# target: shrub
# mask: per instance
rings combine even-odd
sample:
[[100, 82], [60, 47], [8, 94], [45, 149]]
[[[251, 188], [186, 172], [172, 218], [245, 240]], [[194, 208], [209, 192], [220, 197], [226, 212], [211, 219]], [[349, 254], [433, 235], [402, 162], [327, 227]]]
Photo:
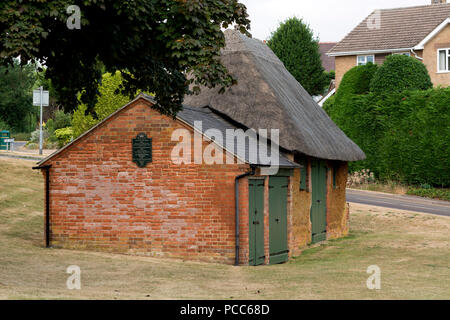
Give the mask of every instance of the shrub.
[[58, 141], [58, 147], [60, 148], [69, 143], [73, 138], [73, 131], [71, 127], [67, 127], [65, 128], [59, 129], [55, 131], [55, 135]]
[[75, 138], [81, 135], [88, 130], [94, 126], [98, 121], [93, 118], [90, 114], [86, 115], [85, 113], [87, 109], [86, 105], [83, 104], [78, 106], [77, 110], [74, 112], [72, 122], [73, 135]]
[[329, 115], [330, 113], [334, 107], [335, 103], [336, 95], [333, 95], [323, 104], [323, 108]]
[[364, 170], [354, 172], [348, 175], [347, 183], [347, 187], [353, 187], [355, 186], [367, 184], [375, 182], [375, 180], [374, 173], [367, 169], [362, 169]]
[[83, 104], [80, 104], [74, 113], [72, 121], [73, 133], [75, 138], [79, 136], [99, 122], [107, 117], [118, 109], [126, 104], [130, 101], [129, 97], [117, 93], [123, 81], [122, 76], [120, 72], [117, 72], [113, 75], [109, 73], [104, 74], [102, 78], [102, 83], [99, 89], [99, 93], [98, 100], [94, 108], [97, 120], [90, 114], [86, 115], [87, 106]]
[[418, 196], [425, 197], [450, 201], [450, 190], [448, 189], [425, 188], [417, 188], [413, 187], [408, 190], [407, 194], [410, 195], [414, 195]]
[[72, 117], [70, 113], [65, 113], [65, 112], [61, 110], [57, 110], [54, 116], [54, 130], [62, 129], [63, 128], [70, 127], [71, 125]]
[[373, 93], [378, 93], [401, 92], [407, 90], [426, 90], [433, 87], [429, 74], [424, 64], [416, 59], [415, 58], [403, 55], [392, 55], [387, 57], [386, 61], [383, 64], [378, 70], [371, 81], [370, 88]]
[[378, 70], [378, 65], [370, 63], [366, 65], [354, 67], [347, 72], [344, 76], [337, 92], [337, 99], [339, 100], [344, 97], [350, 94], [367, 94], [370, 90], [370, 84], [372, 79]]
[[54, 116], [54, 119], [49, 119], [45, 125], [45, 129], [48, 131], [49, 135], [48, 140], [53, 143], [57, 143], [58, 139], [55, 135], [55, 131], [59, 129], [62, 129], [71, 126], [72, 118], [71, 114], [65, 113], [61, 110], [57, 110]]
[[[31, 143], [35, 143], [39, 144], [40, 134], [40, 130], [38, 129], [31, 133], [31, 136], [29, 142]], [[49, 135], [48, 131], [44, 129], [43, 130], [43, 138], [44, 140], [48, 139]]]

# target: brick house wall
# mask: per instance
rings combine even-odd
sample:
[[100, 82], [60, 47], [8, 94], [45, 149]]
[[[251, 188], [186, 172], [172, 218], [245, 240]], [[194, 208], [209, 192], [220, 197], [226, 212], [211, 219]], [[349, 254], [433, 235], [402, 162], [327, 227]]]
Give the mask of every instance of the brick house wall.
[[357, 57], [356, 55], [353, 55], [349, 56], [337, 56], [335, 60], [336, 68], [335, 72], [336, 72], [335, 78], [336, 84], [336, 88], [338, 88], [346, 72], [357, 65]]
[[[234, 180], [237, 175], [249, 171], [249, 165], [174, 165], [171, 160], [171, 151], [177, 142], [171, 142], [171, 135], [174, 130], [188, 127], [151, 109], [148, 104], [141, 99], [130, 105], [58, 155], [51, 159], [50, 182], [51, 244], [55, 247], [96, 250], [153, 256], [162, 256], [229, 263], [234, 262], [235, 248], [235, 233]], [[144, 131], [153, 141], [153, 162], [143, 169], [132, 162], [131, 138]], [[244, 178], [240, 185], [240, 205], [242, 229], [241, 248], [248, 248], [248, 230], [245, 226], [245, 217], [248, 213], [248, 184]], [[241, 254], [246, 255], [245, 249]]]
[[424, 63], [428, 69], [432, 82], [436, 88], [438, 86], [446, 87], [450, 86], [450, 73], [438, 73], [437, 68], [438, 61], [437, 55], [438, 49], [450, 48], [450, 25], [446, 25], [448, 26], [445, 28], [425, 45], [423, 52]]

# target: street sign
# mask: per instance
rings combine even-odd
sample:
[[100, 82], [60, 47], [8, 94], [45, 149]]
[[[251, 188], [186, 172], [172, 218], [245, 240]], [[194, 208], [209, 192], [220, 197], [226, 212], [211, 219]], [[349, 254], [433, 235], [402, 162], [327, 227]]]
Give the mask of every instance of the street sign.
[[4, 139], [4, 141], [8, 146], [9, 151], [12, 152], [13, 150], [13, 144], [15, 140], [13, 139], [15, 138], [10, 138], [12, 139]]
[[[41, 91], [39, 90], [34, 90], [33, 93], [33, 105], [36, 106], [41, 106]], [[42, 91], [42, 106], [49, 106], [49, 91]]]
[[33, 105], [38, 106], [40, 106], [40, 121], [39, 150], [39, 154], [42, 155], [43, 153], [43, 106], [49, 106], [49, 93], [48, 91], [44, 91], [42, 85], [38, 90], [34, 90], [33, 93]]

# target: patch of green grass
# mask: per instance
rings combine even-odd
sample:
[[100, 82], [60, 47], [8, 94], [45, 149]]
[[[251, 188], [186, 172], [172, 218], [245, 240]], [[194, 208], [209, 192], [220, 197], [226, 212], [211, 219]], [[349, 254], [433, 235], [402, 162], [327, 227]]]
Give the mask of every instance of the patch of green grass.
[[407, 194], [409, 195], [413, 195], [417, 196], [430, 198], [443, 200], [450, 201], [450, 189], [430, 188], [419, 188], [411, 187], [410, 189], [409, 187]]

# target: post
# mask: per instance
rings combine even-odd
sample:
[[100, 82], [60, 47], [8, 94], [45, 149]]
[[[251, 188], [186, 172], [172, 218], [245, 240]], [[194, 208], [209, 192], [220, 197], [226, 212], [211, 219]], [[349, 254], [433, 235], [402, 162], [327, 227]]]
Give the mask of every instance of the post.
[[43, 88], [42, 86], [38, 89], [40, 89], [40, 129], [39, 148], [39, 155], [42, 155], [43, 153], [43, 127], [42, 129], [43, 123]]

